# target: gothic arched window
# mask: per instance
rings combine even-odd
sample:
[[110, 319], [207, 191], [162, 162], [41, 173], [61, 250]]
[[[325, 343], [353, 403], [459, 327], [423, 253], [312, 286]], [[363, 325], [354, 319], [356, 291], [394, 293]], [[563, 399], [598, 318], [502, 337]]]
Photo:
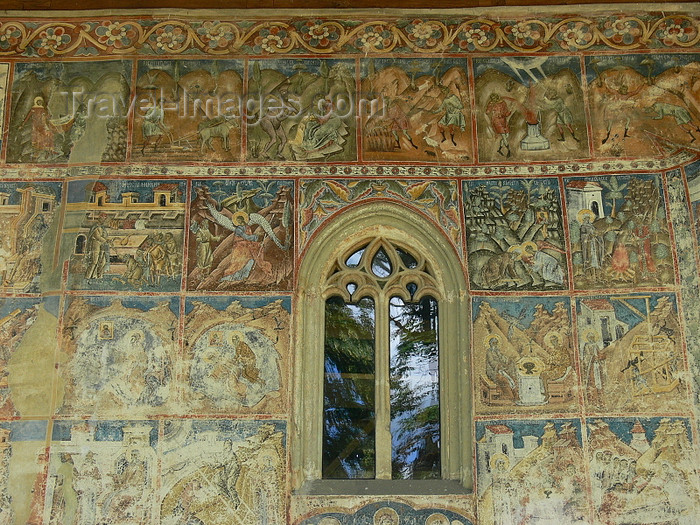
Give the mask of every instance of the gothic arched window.
[[454, 248], [440, 229], [421, 215], [394, 204], [377, 202], [351, 209], [337, 217], [310, 242], [300, 267], [297, 303], [295, 403], [292, 463], [295, 489], [305, 492], [331, 494], [354, 493], [369, 484], [374, 492], [403, 492], [410, 480], [412, 492], [460, 492], [472, 485], [468, 350], [468, 300], [463, 270]]
[[381, 238], [376, 238], [349, 250], [337, 260], [326, 279], [327, 298], [324, 315], [324, 406], [323, 479], [437, 479], [441, 478], [439, 393], [438, 292], [432, 270], [424, 258], [409, 247]]

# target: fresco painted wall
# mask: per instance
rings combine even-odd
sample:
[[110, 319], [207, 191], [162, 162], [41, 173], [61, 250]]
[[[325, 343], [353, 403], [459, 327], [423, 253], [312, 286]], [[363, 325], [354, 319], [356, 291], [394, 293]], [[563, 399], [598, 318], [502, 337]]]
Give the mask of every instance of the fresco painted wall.
[[[98, 524], [499, 525], [563, 523], [692, 525], [700, 514], [700, 278], [700, 9], [688, 3], [682, 7], [648, 5], [643, 12], [571, 7], [568, 15], [516, 11], [369, 15], [352, 11], [330, 17], [214, 13], [204, 19], [162, 13], [151, 16], [3, 16], [0, 24], [0, 524]], [[461, 259], [471, 299], [469, 365], [461, 373], [473, 392], [474, 493], [433, 496], [301, 496], [290, 492], [291, 415], [296, 278], [303, 251], [318, 232], [355, 203], [395, 201], [435, 223]]]

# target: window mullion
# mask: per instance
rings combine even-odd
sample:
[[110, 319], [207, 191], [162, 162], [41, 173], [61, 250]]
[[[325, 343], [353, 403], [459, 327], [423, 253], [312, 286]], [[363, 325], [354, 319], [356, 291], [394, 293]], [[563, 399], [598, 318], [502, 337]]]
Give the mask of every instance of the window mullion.
[[390, 429], [391, 421], [390, 382], [389, 319], [389, 312], [388, 297], [384, 294], [379, 294], [376, 313], [375, 380], [376, 426], [376, 479], [392, 479], [392, 438]]

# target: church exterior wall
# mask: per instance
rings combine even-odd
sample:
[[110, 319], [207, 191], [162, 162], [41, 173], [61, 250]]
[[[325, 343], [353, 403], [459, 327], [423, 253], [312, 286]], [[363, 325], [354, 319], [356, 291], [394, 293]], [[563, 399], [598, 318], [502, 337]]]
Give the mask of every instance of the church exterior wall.
[[[7, 13], [0, 18], [0, 483], [0, 524], [265, 524], [269, 525], [607, 523], [694, 523], [700, 512], [700, 251], [700, 8], [694, 5], [647, 4], [641, 8], [570, 7], [564, 15], [551, 9], [442, 12], [235, 13]], [[359, 204], [395, 204], [430, 222], [459, 262], [468, 289], [452, 291], [467, 300], [465, 363], [458, 376], [470, 385], [473, 485], [468, 493], [407, 495], [309, 495], [293, 489], [295, 429], [297, 397], [323, 385], [295, 386], [296, 338], [302, 316], [299, 268], [314, 238]]]

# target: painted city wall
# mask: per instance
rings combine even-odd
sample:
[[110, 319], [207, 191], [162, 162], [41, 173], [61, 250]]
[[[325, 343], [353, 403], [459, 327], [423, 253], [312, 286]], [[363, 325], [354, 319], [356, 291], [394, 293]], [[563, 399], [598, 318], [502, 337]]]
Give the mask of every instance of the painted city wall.
[[[570, 13], [508, 11], [421, 14], [344, 12], [332, 17], [211, 13], [203, 18], [174, 15], [3, 15], [0, 26], [0, 524], [255, 524], [338, 525], [695, 524], [700, 514], [700, 251], [700, 9], [665, 5], [633, 11], [570, 7]], [[467, 364], [460, 374], [471, 390], [474, 473], [473, 493], [435, 496], [303, 496], [292, 493], [289, 466], [293, 446], [294, 374], [297, 270], [313, 237], [359, 202], [397, 202], [433, 223], [458, 255], [469, 287]]]

